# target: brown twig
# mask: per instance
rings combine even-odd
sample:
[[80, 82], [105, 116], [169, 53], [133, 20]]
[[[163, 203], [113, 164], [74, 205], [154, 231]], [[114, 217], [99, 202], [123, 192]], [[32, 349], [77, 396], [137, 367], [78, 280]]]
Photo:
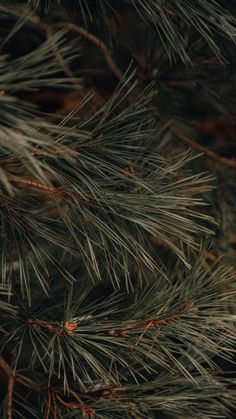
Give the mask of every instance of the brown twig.
[[[42, 183], [30, 180], [30, 179], [19, 178], [15, 177], [9, 177], [8, 179], [10, 182], [22, 184], [25, 186], [30, 188], [39, 190], [46, 194], [46, 197], [44, 196], [45, 199], [47, 196], [47, 200], [55, 200], [59, 197], [70, 197], [75, 195], [79, 195], [81, 199], [81, 195], [79, 193], [73, 194], [71, 193], [73, 192], [66, 191], [60, 188], [50, 187]], [[83, 201], [85, 201], [85, 199], [83, 196]]]
[[71, 402], [67, 402], [64, 400], [62, 398], [59, 394], [56, 394], [56, 399], [63, 405], [67, 408], [71, 410], [73, 410], [77, 408], [80, 408], [80, 404]]
[[44, 320], [30, 318], [26, 320], [26, 324], [30, 327], [35, 328], [40, 328], [48, 330], [51, 333], [55, 333], [60, 337], [61, 337], [66, 333], [71, 335], [74, 334], [78, 326], [78, 324], [73, 322], [64, 322], [61, 326], [58, 322], [58, 324], [51, 324]]
[[[38, 158], [42, 158], [55, 159], [55, 157], [61, 157], [65, 156], [66, 153], [70, 153], [72, 157], [74, 153], [78, 153], [81, 149], [86, 149], [93, 146], [101, 141], [102, 141], [103, 137], [104, 136], [100, 135], [96, 138], [94, 138], [94, 141], [87, 144], [82, 144], [78, 146], [74, 147], [63, 147], [60, 149], [54, 149], [50, 152], [44, 151], [42, 150], [38, 151], [32, 151], [30, 154], [31, 157]], [[1, 160], [1, 166], [14, 163], [20, 161], [20, 157], [18, 156], [11, 156]]]
[[34, 188], [39, 189], [47, 193], [55, 195], [55, 194], [62, 193], [61, 189], [50, 187], [44, 184], [26, 179], [15, 177], [10, 177], [7, 179], [11, 182], [19, 183], [24, 184], [30, 187]]
[[0, 366], [6, 374], [8, 379], [8, 385], [7, 404], [7, 419], [12, 419], [13, 417], [13, 395], [14, 389], [15, 377], [12, 369], [10, 366], [0, 354]]
[[[53, 46], [53, 50], [55, 54], [55, 56], [63, 71], [68, 78], [72, 79], [72, 81], [77, 87], [78, 85], [78, 80], [70, 68], [65, 61], [65, 60], [60, 51], [56, 43], [54, 43]], [[51, 37], [52, 33], [51, 29], [49, 27], [47, 30], [48, 34], [48, 38]]]
[[176, 138], [183, 143], [200, 152], [204, 154], [211, 160], [215, 163], [227, 166], [233, 169], [236, 169], [236, 159], [228, 159], [221, 156], [220, 156], [214, 152], [195, 142], [179, 131], [176, 126], [173, 123], [170, 128], [170, 130], [175, 137]]
[[[159, 331], [161, 327], [171, 322], [179, 319], [182, 314], [189, 313], [194, 313], [197, 311], [197, 307], [195, 306], [194, 301], [190, 299], [178, 310], [177, 309], [174, 313], [159, 320], [155, 319], [149, 319], [147, 322], [134, 324], [134, 325], [117, 330], [113, 330], [109, 332], [109, 336], [115, 337], [120, 336], [127, 336], [130, 332], [135, 331], [139, 329], [143, 329], [143, 331], [135, 344], [137, 345], [143, 337], [147, 330], [151, 328]], [[156, 314], [156, 316], [160, 315], [166, 308], [164, 305]]]
[[93, 34], [84, 28], [78, 25], [71, 23], [65, 22], [61, 22], [63, 23], [58, 23], [51, 25], [52, 27], [59, 28], [67, 29], [68, 30], [77, 33], [85, 39], [95, 45], [103, 52], [104, 58], [113, 75], [119, 80], [121, 80], [123, 75], [122, 71], [120, 70], [114, 61], [109, 50], [107, 46], [103, 41]]
[[48, 402], [47, 409], [45, 419], [50, 419], [51, 413], [51, 409], [53, 403], [53, 419], [57, 419], [57, 412], [56, 399], [54, 390], [52, 390], [49, 386], [47, 393], [48, 393], [47, 404]]
[[218, 260], [218, 256], [215, 254], [211, 252], [207, 252], [206, 255], [206, 259], [211, 260], [209, 261], [214, 262]]
[[51, 391], [49, 387], [48, 389], [48, 399], [47, 404], [48, 402], [47, 410], [46, 414], [45, 419], [50, 419], [51, 407], [51, 397], [52, 399], [51, 395]]
[[82, 412], [82, 417], [85, 418], [89, 417], [91, 419], [95, 417], [95, 410], [91, 407], [86, 404], [79, 396], [76, 392], [69, 388], [68, 391], [71, 396], [77, 401], [75, 402], [69, 401], [65, 401], [60, 395], [58, 392], [55, 392], [55, 396], [58, 401], [68, 409], [72, 410], [80, 408]]
[[18, 374], [19, 371], [17, 369], [17, 374], [15, 376], [15, 380], [20, 383], [24, 386], [29, 388], [32, 389], [40, 391], [41, 387], [41, 386], [29, 378], [23, 375]]
[[[18, 156], [11, 156], [6, 158], [1, 161], [1, 165], [11, 164], [16, 162], [20, 161], [20, 157]], [[46, 157], [52, 157], [52, 154], [51, 154], [47, 152], [41, 151], [38, 151], [30, 153], [30, 156], [37, 158]], [[55, 155], [54, 156], [55, 158]]]
[[30, 318], [26, 320], [26, 324], [30, 327], [35, 328], [40, 327], [46, 329], [51, 332], [54, 332], [55, 328], [54, 326], [47, 322], [43, 320], [36, 319], [32, 319]]
[[56, 398], [54, 392], [52, 392], [53, 404], [53, 419], [57, 419], [57, 409]]
[[[138, 345], [141, 340], [148, 329], [153, 326], [153, 320], [150, 321], [145, 325], [144, 330], [139, 337], [135, 345], [136, 346]], [[162, 312], [165, 311], [166, 307], [164, 306], [162, 306], [159, 311], [155, 314], [158, 316], [161, 315]], [[157, 333], [159, 333], [160, 327], [162, 325], [160, 325], [157, 330]]]

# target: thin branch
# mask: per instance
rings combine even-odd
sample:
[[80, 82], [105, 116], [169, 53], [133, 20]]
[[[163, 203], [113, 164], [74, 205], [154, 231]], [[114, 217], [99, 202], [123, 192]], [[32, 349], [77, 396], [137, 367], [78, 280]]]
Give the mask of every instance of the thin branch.
[[75, 398], [76, 402], [70, 401], [65, 401], [61, 396], [58, 391], [52, 392], [52, 393], [57, 400], [68, 409], [70, 410], [74, 410], [80, 408], [82, 412], [82, 417], [85, 418], [89, 417], [90, 418], [94, 418], [95, 416], [95, 409], [94, 409], [86, 404], [76, 393], [76, 392], [69, 388], [68, 391], [71, 396]]
[[49, 387], [48, 390], [48, 401], [47, 401], [48, 403], [47, 410], [46, 414], [45, 419], [50, 419], [51, 407], [51, 392]]
[[103, 41], [93, 34], [92, 34], [84, 28], [78, 25], [66, 22], [61, 22], [63, 23], [59, 23], [51, 25], [52, 27], [59, 28], [63, 28], [77, 33], [85, 39], [90, 42], [97, 46], [103, 52], [104, 58], [108, 66], [115, 77], [119, 80], [121, 80], [123, 75], [122, 71], [120, 70], [113, 59], [109, 50], [107, 46]]
[[24, 184], [30, 187], [42, 190], [45, 192], [55, 195], [53, 194], [56, 194], [63, 192], [57, 188], [50, 187], [44, 184], [38, 182], [32, 181], [28, 179], [24, 179], [15, 177], [10, 177], [7, 179], [11, 182], [19, 183]]
[[71, 410], [73, 410], [77, 408], [80, 408], [80, 404], [71, 402], [67, 402], [64, 400], [62, 398], [59, 394], [56, 394], [56, 398], [57, 398], [59, 402], [67, 408]]
[[77, 394], [76, 392], [69, 388], [68, 391], [77, 401], [80, 405], [80, 409], [81, 407], [83, 417], [87, 417], [87, 414], [89, 418], [94, 418], [95, 416], [95, 410], [91, 407], [90, 407], [84, 402], [81, 399]]
[[[131, 331], [135, 331], [139, 329], [143, 329], [144, 330], [139, 337], [136, 343], [136, 347], [140, 341], [143, 337], [146, 331], [150, 328], [155, 329], [159, 331], [161, 327], [171, 322], [179, 319], [181, 315], [191, 313], [195, 313], [197, 309], [195, 305], [193, 300], [190, 299], [178, 310], [171, 315], [163, 318], [159, 320], [153, 319], [149, 319], [148, 322], [135, 324], [126, 328], [117, 330], [112, 330], [112, 334], [110, 331], [109, 335], [113, 337], [122, 336], [128, 336]], [[158, 317], [166, 308], [164, 305], [156, 314]]]
[[15, 379], [13, 371], [9, 364], [6, 362], [4, 358], [0, 355], [0, 366], [5, 372], [7, 376], [8, 380], [8, 385], [7, 404], [7, 419], [12, 419], [13, 417], [13, 396]]
[[[70, 68], [67, 64], [58, 47], [56, 43], [54, 43], [53, 46], [53, 50], [55, 54], [55, 56], [59, 63], [66, 76], [71, 79], [72, 79], [72, 82], [76, 85], [78, 85], [78, 81], [74, 74]], [[48, 34], [48, 39], [53, 39], [52, 36], [52, 32], [49, 27], [47, 30]]]
[[179, 131], [173, 123], [170, 128], [170, 130], [175, 137], [177, 139], [183, 143], [200, 152], [205, 154], [206, 156], [207, 157], [215, 163], [227, 166], [233, 169], [236, 169], [236, 159], [228, 159], [221, 156], [220, 156], [214, 152], [195, 142]]
[[54, 332], [55, 330], [55, 328], [49, 323], [43, 320], [36, 319], [32, 319], [30, 318], [26, 320], [26, 324], [30, 327], [39, 327], [44, 328], [50, 331], [50, 332]]
[[53, 404], [53, 419], [57, 419], [57, 407], [56, 400], [54, 392], [52, 392]]
[[[74, 152], [75, 153], [83, 149], [85, 149], [89, 148], [95, 144], [93, 141], [93, 144], [89, 143], [90, 144], [82, 144], [78, 146], [74, 147], [63, 147], [60, 149], [54, 149], [50, 152], [41, 150], [39, 151], [32, 151], [29, 155], [35, 158], [42, 158], [55, 159], [55, 157], [59, 157], [62, 156], [62, 157], [67, 153], [71, 153], [72, 157]], [[11, 156], [1, 160], [1, 165], [4, 166], [2, 165], [12, 164], [20, 161], [20, 156]], [[94, 139], [96, 142], [96, 144], [102, 139], [101, 135]]]
[[[16, 374], [15, 376], [15, 380], [20, 383], [24, 386], [29, 388], [32, 389], [39, 391], [41, 390], [41, 386], [33, 381], [29, 378], [25, 376]], [[18, 373], [18, 370], [17, 371]]]

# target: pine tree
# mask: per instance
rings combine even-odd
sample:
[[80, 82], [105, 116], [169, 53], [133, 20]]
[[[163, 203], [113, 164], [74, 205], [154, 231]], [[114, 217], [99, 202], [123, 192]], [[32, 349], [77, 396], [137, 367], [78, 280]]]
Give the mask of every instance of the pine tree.
[[0, 160], [1, 264], [0, 309], [0, 417], [4, 419], [134, 418], [201, 419], [234, 417], [236, 394], [234, 364], [236, 339], [235, 316], [235, 245], [236, 241], [235, 190], [235, 74], [236, 8], [234, 0], [42, 0], [14, 1], [4, 0], [0, 7]]

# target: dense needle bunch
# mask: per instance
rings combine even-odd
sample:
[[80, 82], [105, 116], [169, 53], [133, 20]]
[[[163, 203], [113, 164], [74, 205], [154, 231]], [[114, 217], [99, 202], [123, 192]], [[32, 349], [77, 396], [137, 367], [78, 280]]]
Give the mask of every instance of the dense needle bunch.
[[[235, 4], [201, 0], [138, 0], [6, 1], [0, 7], [0, 247], [1, 251], [0, 314], [0, 414], [3, 419], [34, 418], [42, 419], [79, 418], [198, 418], [233, 417], [235, 405], [235, 376], [232, 372], [235, 352], [235, 272], [230, 263], [235, 255], [232, 226], [235, 215], [233, 209], [235, 159], [222, 152], [222, 137], [214, 136], [213, 150], [203, 141], [213, 121], [227, 121], [231, 127], [227, 132], [230, 147], [234, 130], [235, 102], [232, 94], [234, 61], [232, 50], [236, 39]], [[212, 247], [207, 243], [214, 235]]]

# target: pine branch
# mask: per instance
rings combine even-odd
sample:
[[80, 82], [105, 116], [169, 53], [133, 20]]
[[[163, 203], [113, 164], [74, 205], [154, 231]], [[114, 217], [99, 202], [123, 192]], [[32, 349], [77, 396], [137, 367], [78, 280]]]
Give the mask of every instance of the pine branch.
[[[176, 128], [180, 120], [184, 126], [199, 127], [196, 111], [233, 114], [233, 99], [224, 89], [224, 83], [232, 78], [232, 69], [220, 67], [219, 61], [233, 60], [232, 46], [235, 42], [235, 6], [230, 0], [226, 3], [201, 0], [121, 0], [75, 1], [72, 8], [70, 1], [15, 1], [11, 9], [7, 0], [1, 5], [0, 108], [0, 213], [1, 217], [0, 346], [0, 416], [6, 419], [24, 418], [51, 419], [75, 417], [93, 419], [170, 417], [174, 419], [232, 417], [235, 407], [235, 374], [226, 374], [226, 366], [232, 369], [235, 355], [235, 270], [216, 257], [222, 253], [219, 247], [202, 247], [203, 236], [212, 234], [214, 222], [205, 204], [211, 201], [212, 176], [195, 169], [195, 156], [189, 151], [183, 152], [173, 137], [206, 155], [211, 161], [232, 167], [234, 162], [191, 140]], [[63, 117], [47, 107], [36, 108], [42, 98], [70, 101], [75, 89], [79, 94], [75, 108]], [[106, 93], [96, 109], [86, 91], [105, 85]], [[125, 69], [131, 57], [135, 71]], [[215, 204], [219, 220], [219, 199]], [[233, 194], [227, 198], [232, 206]]]
[[[148, 90], [142, 97], [122, 111], [117, 110], [133, 90], [130, 80], [126, 78], [109, 102], [90, 119], [80, 121], [74, 126], [68, 118], [59, 125], [51, 124], [33, 114], [27, 113], [27, 120], [22, 133], [18, 134], [20, 150], [14, 149], [16, 135], [13, 130], [11, 154], [7, 154], [4, 149], [3, 161], [6, 165], [3, 179], [6, 190], [12, 192], [13, 185], [16, 196], [9, 197], [2, 189], [3, 202], [2, 209], [3, 219], [2, 230], [7, 240], [3, 241], [4, 255], [8, 254], [9, 239], [12, 247], [9, 256], [4, 256], [3, 264], [5, 275], [12, 271], [12, 261], [18, 261], [19, 265], [18, 271], [23, 295], [30, 295], [30, 270], [36, 274], [43, 289], [47, 292], [48, 286], [45, 276], [47, 272], [43, 259], [56, 266], [54, 254], [60, 250], [75, 256], [79, 252], [91, 280], [101, 279], [104, 274], [109, 275], [115, 285], [119, 286], [119, 273], [125, 268], [127, 288], [132, 287], [130, 280], [131, 260], [135, 261], [138, 267], [142, 263], [152, 270], [164, 273], [162, 266], [157, 264], [150, 252], [145, 247], [144, 233], [156, 235], [188, 265], [181, 242], [196, 248], [197, 244], [193, 236], [199, 231], [210, 231], [198, 223], [196, 219], [210, 220], [210, 218], [192, 208], [202, 207], [203, 202], [196, 196], [208, 189], [209, 176], [187, 176], [178, 180], [178, 173], [191, 158], [188, 153], [171, 163], [162, 157], [169, 141], [154, 123], [148, 106], [153, 94]], [[13, 164], [14, 177], [6, 162], [19, 156], [26, 170], [24, 177]], [[42, 175], [39, 180], [31, 175], [32, 170], [28, 165], [27, 159]], [[59, 265], [59, 269], [69, 280], [73, 278], [70, 273]], [[163, 138], [163, 145], [155, 147], [157, 137]], [[53, 207], [56, 211], [57, 217], [46, 215]], [[65, 244], [64, 237], [65, 227], [70, 235]], [[45, 240], [51, 247], [50, 252], [44, 250]], [[35, 220], [35, 203], [40, 214]], [[132, 161], [132, 171], [126, 171]], [[31, 146], [26, 153], [25, 147]], [[11, 132], [12, 128], [7, 128], [7, 132]], [[40, 250], [36, 243], [41, 243]], [[32, 141], [31, 133], [36, 139]], [[127, 225], [130, 232], [127, 236]]]
[[110, 15], [119, 14], [123, 8], [139, 14], [141, 19], [145, 21], [150, 27], [151, 23], [155, 28], [158, 36], [161, 40], [171, 60], [175, 60], [175, 55], [180, 56], [184, 63], [191, 63], [189, 52], [186, 47], [186, 41], [183, 35], [187, 28], [192, 27], [205, 41], [220, 60], [224, 60], [222, 53], [215, 40], [215, 34], [219, 33], [235, 42], [236, 37], [235, 24], [235, 17], [230, 12], [230, 5], [228, 10], [217, 2], [213, 0], [208, 1], [202, 0], [186, 0], [182, 1], [172, 0], [163, 1], [151, 0], [123, 0], [118, 3], [112, 0], [98, 0], [95, 5], [93, 0], [74, 1], [72, 8], [70, 1], [64, 0], [56, 2], [48, 1], [36, 2], [33, 0], [28, 3], [34, 7], [38, 7], [41, 3], [41, 8], [46, 12], [57, 4], [62, 4], [66, 8], [71, 9], [74, 15], [77, 13], [82, 16], [87, 25], [94, 20], [94, 16], [108, 22]]
[[[136, 287], [136, 294], [128, 296], [121, 292], [113, 293], [101, 300], [90, 301], [92, 289], [85, 289], [77, 294], [71, 290], [63, 303], [63, 298], [54, 305], [49, 303], [50, 311], [44, 304], [31, 312], [28, 316], [20, 312], [3, 321], [4, 334], [2, 340], [3, 351], [9, 344], [13, 347], [12, 354], [15, 369], [25, 352], [24, 345], [30, 341], [30, 346], [28, 351], [31, 355], [28, 366], [36, 370], [39, 368], [48, 373], [50, 380], [63, 378], [65, 388], [70, 387], [71, 380], [78, 382], [79, 386], [85, 390], [87, 388], [86, 381], [90, 383], [102, 378], [119, 387], [122, 383], [135, 381], [142, 383], [153, 371], [168, 370], [173, 374], [180, 374], [196, 386], [194, 375], [195, 371], [211, 383], [212, 378], [209, 369], [215, 369], [216, 365], [213, 359], [216, 355], [224, 359], [230, 359], [234, 351], [235, 341], [234, 324], [235, 316], [230, 313], [232, 303], [235, 297], [235, 291], [231, 284], [235, 279], [235, 271], [224, 266], [206, 268], [205, 251], [190, 272], [184, 271], [177, 266], [170, 279], [151, 282], [142, 290]], [[61, 313], [59, 319], [57, 313]]]

